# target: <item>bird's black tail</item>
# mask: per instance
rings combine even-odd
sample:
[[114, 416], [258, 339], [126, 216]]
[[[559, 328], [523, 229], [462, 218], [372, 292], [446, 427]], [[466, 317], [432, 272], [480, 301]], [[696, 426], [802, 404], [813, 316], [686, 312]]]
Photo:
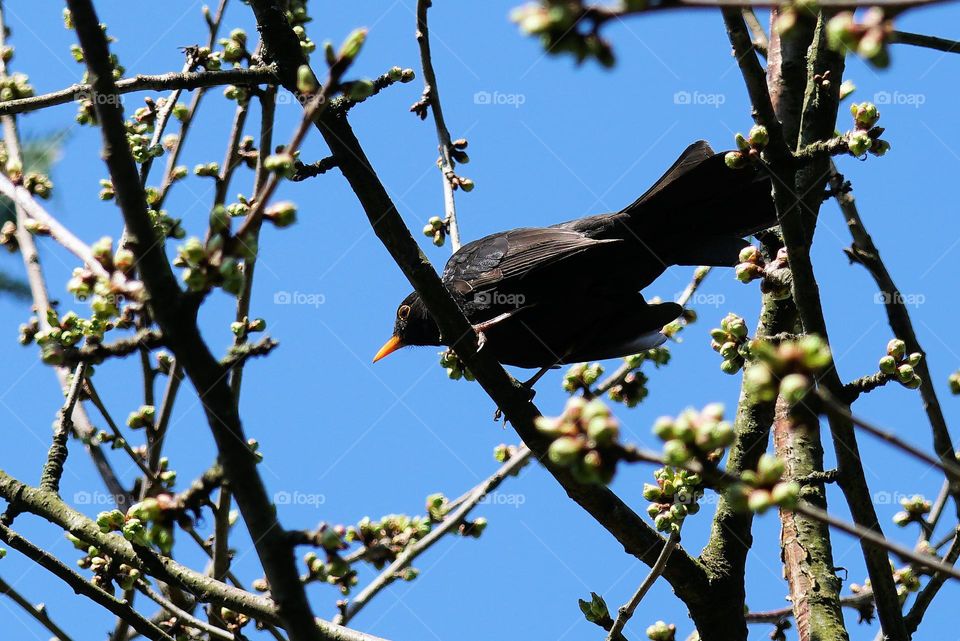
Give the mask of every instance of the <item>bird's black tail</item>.
[[724, 153], [715, 153], [707, 142], [701, 140], [690, 145], [670, 168], [649, 190], [620, 212], [619, 220], [668, 264], [693, 265], [731, 265], [736, 263], [738, 253], [746, 243], [743, 238], [776, 224], [776, 212], [772, 198], [770, 177], [752, 166], [731, 170], [724, 162]]

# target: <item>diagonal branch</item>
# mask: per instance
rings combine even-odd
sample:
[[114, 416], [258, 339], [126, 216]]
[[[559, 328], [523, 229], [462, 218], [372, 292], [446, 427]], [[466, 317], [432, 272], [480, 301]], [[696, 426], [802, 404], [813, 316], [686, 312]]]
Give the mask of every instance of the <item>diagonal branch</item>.
[[143, 617], [127, 603], [118, 599], [85, 579], [49, 553], [37, 547], [5, 525], [0, 524], [0, 539], [11, 547], [57, 576], [77, 593], [85, 596], [117, 616], [130, 623], [137, 631], [153, 641], [173, 641], [175, 640], [156, 625]]
[[196, 309], [185, 300], [168, 263], [148, 215], [144, 190], [126, 140], [122, 105], [114, 82], [106, 39], [90, 0], [68, 0], [69, 6], [92, 81], [93, 101], [102, 130], [105, 160], [139, 265], [144, 283], [151, 298], [153, 312], [176, 357], [197, 390], [218, 449], [219, 457], [261, 561], [283, 625], [294, 640], [331, 638], [329, 630], [317, 626], [298, 573], [293, 553], [256, 466], [256, 458], [247, 445], [237, 408], [222, 365], [214, 357], [200, 335], [196, 320]]
[[[567, 470], [551, 464], [544, 456], [549, 443], [535, 428], [534, 420], [539, 413], [526, 392], [487, 352], [478, 353], [476, 336], [467, 320], [412, 237], [403, 220], [372, 167], [345, 116], [328, 112], [319, 121], [320, 131], [337, 160], [339, 169], [352, 187], [374, 230], [404, 274], [422, 297], [428, 310], [437, 321], [443, 335], [453, 337], [453, 348], [474, 374], [483, 388], [507, 417], [526, 444], [571, 497], [622, 543], [628, 552], [652, 565], [664, 543], [663, 539], [617, 496], [606, 487], [579, 483]], [[297, 37], [292, 31], [281, 8], [275, 0], [250, 0], [267, 53], [278, 65], [278, 73], [284, 86], [291, 90], [296, 88], [297, 70], [305, 61]], [[695, 616], [714, 617], [715, 603], [702, 595], [708, 580], [703, 568], [687, 554], [679, 551], [671, 557], [664, 575], [674, 588], [690, 605]]]

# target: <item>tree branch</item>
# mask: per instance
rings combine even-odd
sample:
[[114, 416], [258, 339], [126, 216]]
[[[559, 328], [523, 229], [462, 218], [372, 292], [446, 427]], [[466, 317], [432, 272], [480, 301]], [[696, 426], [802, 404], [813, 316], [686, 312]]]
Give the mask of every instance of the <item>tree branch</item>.
[[[117, 94], [123, 94], [140, 91], [178, 90], [204, 88], [225, 85], [255, 85], [276, 82], [275, 70], [268, 67], [253, 67], [210, 71], [188, 72], [172, 72], [156, 75], [141, 75], [116, 81]], [[27, 112], [89, 98], [95, 89], [91, 84], [78, 84], [43, 95], [0, 102], [0, 116]]]
[[[345, 116], [327, 111], [318, 123], [321, 133], [338, 161], [338, 167], [353, 189], [374, 230], [404, 274], [422, 297], [429, 312], [438, 323], [442, 335], [449, 337], [458, 356], [463, 359], [482, 387], [504, 413], [524, 441], [571, 497], [622, 543], [628, 552], [650, 564], [654, 563], [664, 540], [617, 496], [606, 487], [579, 483], [566, 469], [557, 467], [544, 459], [549, 442], [534, 426], [534, 418], [540, 414], [529, 398], [527, 391], [504, 370], [488, 352], [477, 353], [476, 334], [417, 245], [372, 167]], [[292, 31], [283, 12], [274, 0], [250, 0], [268, 54], [278, 64], [281, 81], [288, 89], [296, 86], [297, 69], [305, 62], [297, 37]], [[708, 582], [703, 568], [687, 554], [678, 552], [671, 557], [664, 575], [674, 588], [690, 605], [694, 618], [713, 616], [716, 604], [701, 594]]]
[[455, 510], [444, 517], [442, 522], [425, 536], [405, 549], [396, 559], [350, 601], [339, 615], [334, 619], [334, 623], [347, 624], [375, 596], [383, 589], [395, 581], [401, 572], [423, 553], [464, 521], [467, 516], [489, 493], [493, 491], [509, 476], [516, 474], [530, 460], [531, 452], [527, 447], [522, 447], [491, 476], [470, 490], [466, 499]]
[[50, 618], [46, 608], [43, 604], [35, 605], [31, 603], [15, 590], [12, 586], [2, 579], [0, 579], [0, 593], [7, 596], [24, 610], [30, 616], [38, 622], [55, 636], [58, 641], [72, 641], [72, 638], [66, 633], [54, 622]]
[[152, 641], [174, 641], [174, 639], [153, 623], [146, 619], [127, 604], [82, 577], [50, 554], [37, 547], [4, 525], [0, 523], [0, 539], [11, 547], [57, 576], [78, 594], [85, 596], [117, 616], [127, 621], [139, 632]]
[[454, 171], [455, 164], [452, 155], [452, 147], [450, 134], [443, 117], [438, 85], [431, 57], [428, 23], [428, 10], [432, 4], [432, 0], [418, 0], [416, 13], [417, 23], [416, 39], [419, 46], [424, 82], [423, 101], [430, 106], [435, 124], [440, 156], [440, 169], [443, 186], [445, 220], [448, 225], [452, 251], [457, 251], [460, 246], [460, 235], [456, 212], [454, 185], [455, 176]]
[[616, 618], [607, 636], [607, 641], [614, 641], [622, 636], [621, 634], [627, 622], [631, 618], [645, 595], [661, 575], [672, 553], [680, 541], [679, 530], [670, 534], [657, 559], [647, 576], [625, 605], [620, 607]]
[[256, 468], [256, 459], [248, 447], [233, 395], [225, 378], [222, 365], [214, 358], [199, 333], [195, 311], [186, 304], [148, 215], [144, 191], [126, 141], [122, 107], [113, 78], [106, 40], [90, 0], [67, 0], [91, 78], [94, 103], [104, 140], [104, 156], [127, 227], [134, 241], [133, 246], [145, 285], [151, 297], [153, 313], [176, 356], [197, 390], [218, 448], [219, 457], [263, 566], [284, 627], [294, 640], [333, 638], [328, 629], [317, 626], [298, 574], [292, 550], [276, 517], [276, 512]]

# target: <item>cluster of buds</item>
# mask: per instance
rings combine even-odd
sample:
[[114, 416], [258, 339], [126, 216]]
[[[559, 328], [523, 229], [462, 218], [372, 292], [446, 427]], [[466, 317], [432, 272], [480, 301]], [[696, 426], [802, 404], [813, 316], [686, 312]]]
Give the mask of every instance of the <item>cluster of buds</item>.
[[427, 222], [423, 229], [423, 234], [431, 239], [435, 246], [440, 247], [444, 245], [449, 228], [449, 221], [442, 219], [438, 216], [432, 216]]
[[468, 146], [468, 140], [464, 138], [460, 138], [452, 141], [450, 147], [450, 153], [453, 160], [457, 163], [465, 164], [469, 163], [470, 158], [469, 157], [465, 150]]
[[219, 617], [226, 625], [228, 631], [238, 638], [240, 637], [239, 631], [249, 623], [250, 619], [246, 614], [240, 613], [222, 606], [219, 610]]
[[568, 468], [577, 480], [584, 483], [609, 483], [615, 474], [617, 462], [625, 455], [625, 449], [619, 442], [619, 423], [611, 414], [608, 407], [598, 399], [588, 401], [578, 395], [569, 399], [562, 415], [553, 419], [541, 416], [536, 419], [536, 426], [542, 434], [552, 439], [547, 454], [552, 463], [560, 467]]
[[249, 334], [254, 333], [262, 332], [266, 330], [266, 322], [263, 318], [249, 319], [245, 317], [240, 321], [232, 322], [230, 326], [231, 332], [240, 340], [246, 339]]
[[273, 173], [279, 178], [290, 178], [294, 176], [296, 172], [296, 154], [292, 154], [284, 152], [277, 152], [279, 153], [269, 155], [264, 160], [264, 168]]
[[733, 426], [727, 421], [723, 420], [724, 408], [722, 404], [714, 403], [706, 406], [699, 412], [691, 408], [686, 410], [676, 417], [661, 417], [654, 423], [653, 433], [665, 442], [663, 452], [665, 463], [676, 466], [683, 466], [694, 460], [704, 462], [715, 463], [720, 459], [725, 448], [732, 444], [735, 437]]
[[163, 492], [156, 497], [147, 498], [133, 505], [124, 513], [116, 509], [99, 513], [96, 518], [96, 522], [102, 533], [120, 532], [124, 538], [132, 543], [146, 547], [155, 546], [164, 554], [169, 554], [173, 546], [173, 517], [177, 511], [175, 497]]
[[294, 32], [298, 38], [301, 50], [305, 56], [309, 59], [309, 55], [316, 49], [316, 45], [308, 36], [305, 29], [301, 24], [293, 27]]
[[49, 309], [46, 318], [49, 328], [45, 330], [40, 330], [38, 322], [32, 319], [29, 325], [21, 326], [21, 341], [35, 341], [40, 348], [42, 362], [52, 365], [59, 365], [63, 364], [67, 349], [75, 347], [84, 337], [96, 341], [101, 340], [105, 332], [114, 325], [95, 316], [90, 319], [81, 318], [74, 312], [69, 312], [60, 317], [55, 310]]
[[453, 380], [458, 380], [462, 379], [473, 382], [475, 379], [473, 375], [452, 349], [448, 349], [439, 353], [440, 357], [440, 364], [446, 371], [449, 378]]
[[893, 521], [898, 527], [904, 527], [911, 523], [924, 523], [926, 515], [930, 513], [932, 506], [931, 502], [927, 500], [921, 495], [914, 495], [914, 496], [901, 498], [899, 502], [903, 510], [894, 514]]
[[[608, 42], [599, 36], [597, 24], [584, 19], [583, 7], [579, 3], [554, 0], [547, 0], [541, 4], [531, 3], [515, 9], [511, 12], [511, 18], [525, 34], [539, 36], [543, 47], [546, 52], [553, 55], [563, 52], [572, 54], [579, 64], [589, 58], [595, 59], [603, 66], [609, 68], [614, 65], [615, 59], [612, 49]], [[581, 30], [581, 25], [587, 28]]]
[[[505, 463], [513, 459], [518, 454], [518, 447], [514, 445], [500, 444], [494, 448], [493, 453], [494, 460], [500, 463]], [[516, 476], [519, 474], [520, 468], [516, 468], [511, 474], [511, 476]]]
[[16, 237], [16, 224], [11, 220], [6, 220], [0, 227], [0, 245], [4, 246], [10, 253], [17, 251], [18, 247], [18, 243]]
[[622, 403], [629, 408], [635, 407], [647, 397], [649, 393], [647, 387], [648, 379], [645, 374], [639, 371], [635, 371], [627, 374], [621, 382], [611, 387], [607, 395], [612, 401]]
[[156, 103], [148, 97], [145, 101], [145, 106], [137, 109], [132, 119], [125, 121], [126, 136], [129, 147], [134, 158], [139, 164], [165, 153], [161, 144], [152, 144], [152, 137], [158, 112]]
[[854, 51], [875, 67], [884, 68], [889, 65], [889, 56], [887, 45], [893, 29], [892, 21], [886, 17], [883, 8], [873, 6], [864, 13], [862, 22], [857, 23], [852, 10], [838, 13], [826, 23], [828, 45], [836, 51]]
[[569, 368], [565, 374], [562, 383], [563, 390], [571, 394], [580, 391], [589, 392], [593, 384], [597, 382], [605, 369], [598, 363], [579, 363]]
[[395, 515], [384, 515], [378, 522], [365, 517], [355, 526], [348, 528], [345, 537], [346, 542], [357, 542], [364, 547], [362, 558], [373, 565], [378, 570], [392, 562], [411, 544], [421, 539], [431, 531], [433, 521], [427, 516]]
[[[141, 571], [127, 564], [116, 565], [108, 555], [95, 546], [90, 545], [72, 534], [66, 532], [66, 537], [75, 548], [83, 552], [84, 556], [77, 560], [77, 565], [83, 569], [90, 569], [94, 575], [92, 581], [94, 585], [112, 594], [114, 590], [114, 582], [124, 591], [133, 590], [141, 576]], [[118, 511], [114, 511], [123, 520], [123, 514]]]
[[788, 253], [786, 248], [780, 248], [773, 260], [769, 262], [765, 261], [760, 250], [755, 246], [751, 245], [741, 250], [735, 270], [736, 278], [743, 283], [747, 283], [760, 279], [761, 281], [760, 288], [762, 293], [770, 296], [776, 300], [782, 300], [790, 297], [792, 285], [792, 273], [789, 268]]
[[193, 172], [196, 176], [205, 177], [218, 178], [220, 170], [219, 163], [215, 162], [211, 162], [207, 163], [200, 163], [195, 166]]
[[658, 620], [657, 622], [646, 629], [646, 634], [650, 641], [675, 641], [676, 627], [674, 624], [668, 624], [661, 620]]
[[225, 62], [236, 64], [250, 57], [246, 49], [247, 39], [247, 33], [242, 29], [232, 29], [227, 38], [223, 38], [219, 39], [219, 43], [223, 48], [221, 55], [221, 59]]
[[222, 63], [222, 52], [212, 50], [210, 47], [204, 46], [186, 48], [186, 52], [192, 64], [192, 69], [201, 69], [209, 71], [213, 71], [221, 69]]
[[881, 116], [875, 104], [868, 102], [858, 104], [854, 102], [850, 108], [854, 121], [854, 129], [846, 133], [845, 137], [849, 153], [853, 156], [859, 158], [864, 157], [867, 152], [878, 157], [883, 156], [890, 148], [890, 144], [879, 137], [885, 132], [884, 128], [875, 126]]
[[782, 480], [785, 466], [782, 460], [769, 454], [765, 454], [760, 457], [756, 470], [746, 470], [741, 476], [741, 481], [733, 484], [728, 488], [727, 497], [734, 509], [743, 511], [747, 510], [762, 514], [771, 507], [776, 506], [786, 509], [794, 509], [799, 499], [800, 486], [795, 482]]
[[879, 370], [909, 389], [918, 389], [923, 380], [916, 373], [914, 368], [922, 361], [923, 355], [918, 352], [906, 354], [906, 342], [899, 339], [892, 339], [887, 346], [887, 354], [879, 360]]
[[30, 193], [41, 198], [46, 199], [50, 197], [53, 186], [52, 180], [46, 174], [35, 172], [27, 172], [23, 177], [22, 184]]
[[154, 405], [141, 405], [138, 409], [130, 413], [126, 421], [127, 426], [133, 429], [148, 429], [153, 430], [156, 413]]
[[748, 351], [748, 331], [747, 326], [743, 318], [730, 312], [721, 320], [720, 327], [710, 330], [711, 342], [711, 348], [720, 354], [723, 359], [721, 369], [724, 373], [735, 374], [744, 366]]
[[315, 533], [315, 541], [324, 554], [325, 559], [321, 559], [318, 553], [311, 551], [303, 557], [308, 570], [308, 575], [311, 580], [326, 582], [332, 585], [337, 585], [343, 594], [348, 594], [351, 587], [357, 583], [357, 572], [351, 568], [351, 564], [339, 553], [348, 547], [348, 529], [341, 525], [333, 526], [323, 523], [318, 528]]
[[[642, 352], [624, 357], [624, 361], [627, 366], [632, 369], [638, 368], [645, 362], [651, 362], [657, 368], [664, 366], [669, 363], [671, 356], [669, 348], [662, 346], [647, 349]], [[676, 324], [680, 319], [663, 328], [662, 332], [669, 338], [673, 338], [685, 325], [691, 323], [696, 319], [694, 310], [684, 310], [683, 316], [681, 316], [682, 324]], [[681, 339], [674, 339], [678, 341]]]
[[952, 373], [948, 378], [948, 385], [950, 390], [952, 394], [956, 395], [960, 395], [960, 370], [959, 370]]
[[[921, 587], [920, 578], [914, 568], [908, 565], [901, 568], [896, 568], [891, 561], [890, 565], [897, 590], [897, 594], [902, 606], [910, 594], [919, 591]], [[867, 578], [862, 585], [854, 583], [850, 584], [850, 589], [853, 594], [860, 594], [866, 592], [872, 592], [872, 588], [871, 581]], [[868, 619], [873, 617], [873, 608], [871, 608], [860, 614], [862, 618], [864, 614], [869, 615]], [[868, 601], [869, 606], [872, 606], [873, 600]]]
[[182, 228], [180, 219], [170, 217], [165, 210], [159, 210], [151, 208], [147, 212], [155, 231], [159, 238], [171, 238], [179, 240], [185, 238], [186, 234], [185, 230]]
[[249, 88], [245, 86], [228, 85], [223, 89], [223, 94], [226, 99], [237, 102], [239, 105], [243, 106], [248, 104], [251, 96], [251, 92]]
[[267, 207], [264, 211], [264, 218], [269, 221], [275, 226], [279, 228], [284, 228], [296, 223], [297, 210], [296, 205], [290, 201], [279, 201]]
[[29, 80], [28, 76], [22, 73], [14, 73], [14, 74], [0, 78], [0, 101], [8, 101], [16, 99], [33, 97], [34, 93], [33, 87], [29, 84]]
[[794, 2], [780, 7], [776, 15], [776, 21], [773, 27], [780, 36], [784, 38], [792, 37], [795, 28], [801, 24], [805, 24], [810, 25], [815, 22], [815, 17], [818, 11], [815, 0], [795, 0]]
[[662, 532], [679, 532], [681, 525], [688, 514], [696, 514], [699, 510], [698, 500], [703, 494], [701, 476], [686, 470], [664, 467], [654, 471], [655, 484], [644, 483], [642, 496], [651, 503], [646, 512], [654, 521], [655, 527]]
[[605, 629], [610, 629], [614, 622], [610, 615], [608, 607], [603, 598], [595, 592], [591, 592], [591, 597], [589, 601], [578, 599], [578, 605], [585, 618], [588, 622], [593, 623]]
[[767, 129], [760, 125], [756, 125], [751, 128], [747, 137], [738, 132], [735, 137], [737, 151], [728, 152], [724, 159], [727, 166], [733, 169], [745, 167], [750, 163], [758, 161], [763, 150], [769, 142], [769, 135]]
[[785, 341], [775, 346], [766, 341], [756, 340], [751, 342], [749, 348], [751, 357], [755, 358], [764, 366], [749, 368], [745, 381], [750, 392], [766, 400], [773, 400], [779, 392], [791, 406], [801, 401], [814, 385], [814, 376], [832, 362], [832, 356], [826, 342], [818, 336], [807, 335], [796, 341]]
[[294, 26], [305, 24], [312, 20], [307, 11], [307, 0], [290, 0], [285, 4], [286, 8], [284, 12], [290, 24]]
[[[225, 247], [225, 234], [228, 233], [229, 217], [222, 206], [217, 206], [211, 216], [211, 235], [206, 245], [195, 237], [189, 238], [178, 250], [178, 255], [173, 261], [176, 266], [184, 267], [182, 278], [191, 291], [201, 292], [215, 286], [221, 286], [228, 294], [239, 295], [243, 285], [243, 277], [241, 265], [237, 258], [228, 254]], [[235, 250], [245, 249], [244, 243], [233, 243]]]

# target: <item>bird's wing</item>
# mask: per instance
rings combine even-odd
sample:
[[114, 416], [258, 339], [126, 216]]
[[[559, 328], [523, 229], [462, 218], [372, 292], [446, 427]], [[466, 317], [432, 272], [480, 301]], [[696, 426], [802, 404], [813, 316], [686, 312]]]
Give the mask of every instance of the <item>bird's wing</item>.
[[562, 283], [565, 277], [588, 266], [592, 260], [609, 256], [608, 247], [622, 243], [618, 240], [593, 240], [576, 231], [553, 228], [522, 228], [485, 237], [465, 245], [449, 259], [443, 273], [443, 280], [462, 294], [492, 287], [513, 288], [521, 286], [520, 281], [537, 277], [546, 279], [553, 283]]

